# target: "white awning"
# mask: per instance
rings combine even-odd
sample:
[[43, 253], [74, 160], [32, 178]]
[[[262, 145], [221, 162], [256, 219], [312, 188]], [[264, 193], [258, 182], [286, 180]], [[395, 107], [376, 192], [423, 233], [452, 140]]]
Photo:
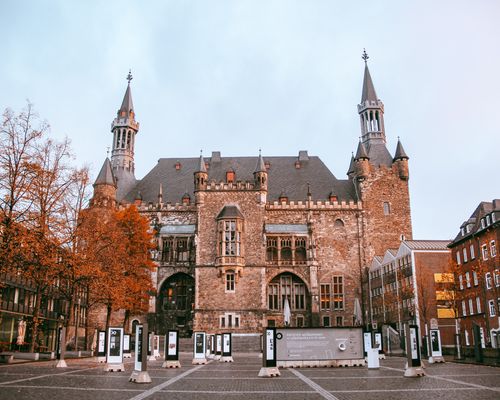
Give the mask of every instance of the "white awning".
[[306, 224], [265, 224], [265, 233], [286, 233], [293, 234], [291, 233], [300, 234], [308, 234], [308, 228]]

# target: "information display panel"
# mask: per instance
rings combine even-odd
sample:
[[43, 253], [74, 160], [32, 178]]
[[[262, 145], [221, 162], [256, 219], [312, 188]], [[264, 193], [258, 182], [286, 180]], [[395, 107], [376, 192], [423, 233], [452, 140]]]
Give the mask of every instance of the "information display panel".
[[134, 370], [138, 371], [142, 371], [142, 364], [143, 342], [143, 325], [137, 325], [136, 327], [135, 338], [135, 357]]
[[195, 332], [194, 335], [194, 358], [197, 359], [205, 359], [205, 343], [206, 339], [205, 338], [205, 332]]
[[119, 363], [123, 363], [123, 328], [108, 328], [108, 341], [107, 362], [112, 364]]
[[336, 360], [355, 359], [359, 359], [363, 358], [363, 335], [362, 328], [276, 328], [276, 347], [277, 351], [276, 356], [278, 361]]

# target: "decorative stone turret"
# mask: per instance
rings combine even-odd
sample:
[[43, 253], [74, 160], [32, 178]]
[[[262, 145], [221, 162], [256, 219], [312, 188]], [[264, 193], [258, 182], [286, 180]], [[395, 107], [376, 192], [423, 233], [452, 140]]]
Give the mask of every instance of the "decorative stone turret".
[[364, 180], [369, 176], [370, 172], [369, 158], [367, 154], [366, 150], [362, 142], [360, 140], [358, 147], [355, 158], [354, 157], [355, 165], [355, 169], [354, 167], [356, 178], [359, 180]]
[[110, 159], [106, 158], [95, 182], [93, 185], [94, 189], [94, 194], [92, 199], [90, 203], [91, 207], [105, 207], [114, 208], [116, 205], [116, 181], [112, 171]]
[[393, 163], [395, 164], [400, 178], [404, 180], [409, 180], [409, 170], [408, 161], [409, 157], [407, 156], [401, 143], [398, 136], [398, 141], [394, 158]]
[[204, 190], [206, 190], [208, 181], [208, 175], [204, 159], [202, 154], [201, 153], [197, 170], [194, 173], [194, 183], [195, 191]]
[[266, 166], [260, 151], [259, 149], [259, 155], [257, 163], [255, 170], [253, 174], [254, 176], [255, 188], [258, 189], [267, 191], [268, 185], [268, 175]]

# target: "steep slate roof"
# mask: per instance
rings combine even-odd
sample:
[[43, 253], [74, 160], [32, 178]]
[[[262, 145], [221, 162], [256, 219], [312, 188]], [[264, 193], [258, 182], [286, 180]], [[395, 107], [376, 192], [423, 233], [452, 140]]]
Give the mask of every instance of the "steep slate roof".
[[[266, 163], [270, 164], [268, 171], [268, 201], [277, 201], [282, 190], [286, 193], [290, 201], [307, 200], [307, 186], [309, 182], [312, 198], [316, 200], [327, 200], [331, 191], [337, 196], [339, 201], [357, 201], [356, 193], [353, 183], [349, 180], [338, 180], [317, 156], [309, 156], [307, 160], [300, 161], [300, 168], [295, 168], [296, 157], [265, 157]], [[163, 203], [180, 203], [183, 194], [187, 192], [193, 197], [194, 182], [194, 172], [199, 168], [199, 158], [161, 158], [152, 170], [129, 191], [124, 200], [132, 203], [136, 194], [140, 190], [144, 201], [156, 203], [159, 184], [163, 184]], [[214, 161], [210, 158], [204, 158], [209, 163], [208, 174], [208, 181], [225, 182], [227, 170], [234, 170], [237, 181], [254, 181], [253, 173], [259, 157], [220, 157], [220, 161]], [[178, 161], [181, 165], [180, 169], [176, 170], [175, 165]]]
[[376, 101], [378, 100], [373, 83], [371, 77], [367, 64], [365, 62], [365, 67], [362, 93], [361, 104], [363, 104], [366, 100], [371, 101]]
[[95, 181], [94, 186], [97, 185], [111, 185], [116, 186], [116, 183], [115, 178], [113, 174], [111, 164], [109, 158], [107, 157], [104, 162], [102, 167]]
[[380, 141], [370, 141], [365, 144], [370, 162], [372, 164], [376, 166], [384, 165], [391, 168], [393, 162], [393, 158], [389, 152], [384, 142]]

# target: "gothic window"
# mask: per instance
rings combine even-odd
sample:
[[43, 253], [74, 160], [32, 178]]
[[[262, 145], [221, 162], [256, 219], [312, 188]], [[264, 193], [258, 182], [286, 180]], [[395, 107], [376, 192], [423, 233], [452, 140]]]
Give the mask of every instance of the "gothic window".
[[334, 226], [337, 227], [342, 227], [344, 226], [344, 222], [340, 219], [336, 219], [334, 223]]
[[234, 292], [235, 290], [235, 272], [232, 270], [230, 270], [226, 272], [225, 277], [225, 281], [226, 285], [225, 288], [226, 292]]
[[172, 264], [183, 264], [193, 262], [195, 257], [194, 238], [191, 236], [171, 236], [162, 238], [162, 248], [161, 261]]
[[182, 238], [177, 238], [176, 245], [176, 261], [179, 262], [184, 262], [189, 261], [189, 255], [188, 240], [187, 236]]
[[190, 276], [183, 274], [176, 274], [167, 281], [162, 287], [159, 298], [163, 310], [191, 310], [194, 298], [194, 281]]
[[306, 236], [267, 236], [266, 245], [267, 245], [266, 252], [266, 261], [271, 264], [286, 265], [303, 265], [307, 263], [307, 240]]
[[297, 277], [289, 273], [285, 273], [274, 278], [268, 286], [268, 309], [277, 311], [285, 309], [284, 308], [286, 298], [292, 311], [301, 310], [305, 310], [307, 307], [307, 296], [306, 285]]
[[282, 238], [281, 241], [281, 248], [280, 257], [281, 261], [290, 262], [292, 261], [291, 239], [291, 238], [287, 237], [288, 238]]
[[333, 309], [336, 310], [343, 310], [344, 308], [344, 293], [343, 276], [334, 276], [333, 279]]
[[278, 259], [277, 238], [273, 237], [269, 238], [267, 238], [266, 260], [270, 262], [276, 262], [279, 260]]
[[295, 262], [298, 264], [302, 264], [306, 263], [306, 258], [307, 260], [306, 253], [306, 240], [304, 237], [300, 237], [295, 239]]

